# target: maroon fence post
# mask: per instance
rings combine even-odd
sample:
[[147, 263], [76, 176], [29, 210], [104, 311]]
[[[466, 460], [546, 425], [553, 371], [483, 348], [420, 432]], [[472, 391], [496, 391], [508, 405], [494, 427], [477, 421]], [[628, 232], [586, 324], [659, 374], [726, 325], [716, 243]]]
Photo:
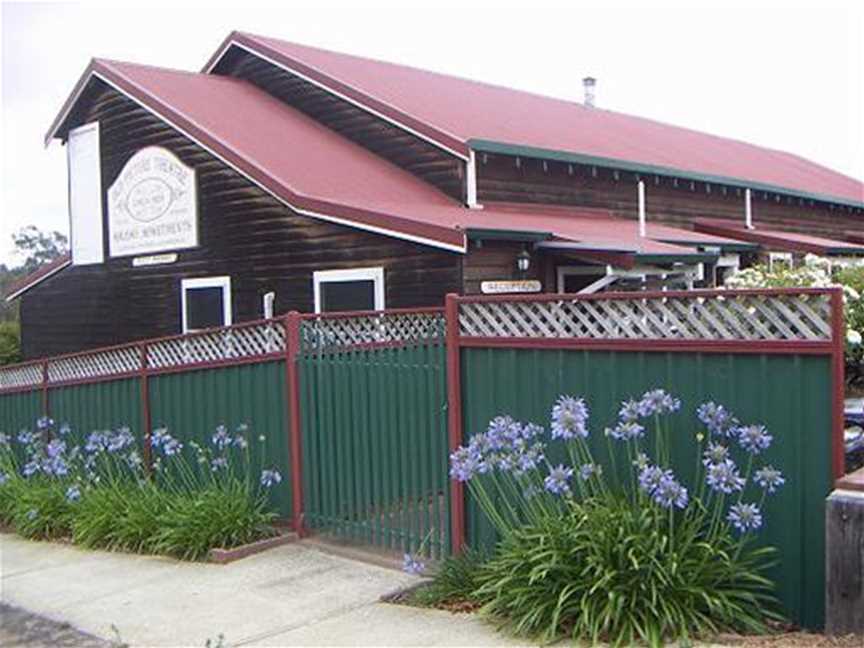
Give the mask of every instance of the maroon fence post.
[[292, 509], [292, 525], [296, 533], [301, 536], [305, 535], [304, 522], [302, 479], [302, 454], [299, 381], [299, 375], [297, 360], [300, 348], [300, 313], [292, 310], [288, 315], [286, 321], [286, 399], [291, 459]]
[[42, 395], [42, 404], [43, 416], [50, 417], [49, 385], [49, 373], [48, 368], [49, 364], [48, 360], [42, 361], [42, 381], [41, 385]]
[[831, 298], [832, 364], [832, 457], [833, 471], [835, 479], [841, 478], [845, 473], [844, 430], [845, 424], [844, 414], [845, 400], [845, 332], [844, 302], [842, 288], [831, 289]]
[[152, 468], [152, 447], [151, 443], [152, 423], [150, 403], [148, 360], [148, 346], [146, 342], [141, 344], [139, 351], [139, 374], [141, 409], [141, 418], [143, 433], [143, 453], [145, 469], [149, 472]]
[[[462, 443], [462, 415], [459, 316], [458, 294], [446, 294], [445, 303], [447, 377], [448, 417], [448, 439], [450, 452], [455, 451]], [[463, 483], [457, 480], [450, 479], [451, 550], [453, 554], [458, 554], [463, 550], [465, 543], [465, 504]]]

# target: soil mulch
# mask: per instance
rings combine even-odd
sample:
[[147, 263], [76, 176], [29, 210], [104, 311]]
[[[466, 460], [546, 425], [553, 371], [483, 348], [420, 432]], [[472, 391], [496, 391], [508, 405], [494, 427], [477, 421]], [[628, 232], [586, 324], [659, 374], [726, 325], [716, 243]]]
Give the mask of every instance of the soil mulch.
[[748, 636], [730, 635], [726, 634], [714, 637], [712, 641], [723, 646], [730, 646], [747, 648], [864, 648], [864, 636], [858, 635], [850, 635], [834, 637], [806, 632], [784, 632], [778, 634], [770, 635]]

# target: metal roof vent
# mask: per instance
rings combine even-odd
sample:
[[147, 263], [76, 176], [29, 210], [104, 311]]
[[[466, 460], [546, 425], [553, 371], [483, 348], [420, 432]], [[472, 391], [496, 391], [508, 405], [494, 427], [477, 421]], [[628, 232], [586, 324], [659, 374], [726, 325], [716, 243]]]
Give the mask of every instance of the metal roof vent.
[[593, 108], [595, 105], [595, 98], [596, 78], [588, 76], [583, 78], [584, 101], [583, 102], [585, 107]]

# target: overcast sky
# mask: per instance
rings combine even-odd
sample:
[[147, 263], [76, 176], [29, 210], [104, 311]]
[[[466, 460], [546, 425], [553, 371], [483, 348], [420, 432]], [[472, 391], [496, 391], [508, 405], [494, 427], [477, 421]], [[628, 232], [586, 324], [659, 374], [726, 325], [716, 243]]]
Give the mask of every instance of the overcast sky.
[[598, 77], [597, 105], [796, 153], [861, 180], [864, 173], [864, 2], [722, 2], [605, 2], [592, 8], [591, 3], [524, 1], [520, 3], [496, 2], [299, 2], [259, 3], [238, 0], [223, 8], [214, 0], [202, 4], [151, 1], [146, 3], [74, 4], [29, 4], [2, 2], [2, 59], [2, 163], [0, 173], [0, 262], [18, 262], [11, 254], [11, 233], [27, 223], [64, 232], [68, 229], [65, 148], [56, 143], [44, 149], [43, 135], [91, 57], [111, 58], [198, 71], [228, 32], [238, 29], [340, 51], [393, 61], [580, 101], [582, 76]]

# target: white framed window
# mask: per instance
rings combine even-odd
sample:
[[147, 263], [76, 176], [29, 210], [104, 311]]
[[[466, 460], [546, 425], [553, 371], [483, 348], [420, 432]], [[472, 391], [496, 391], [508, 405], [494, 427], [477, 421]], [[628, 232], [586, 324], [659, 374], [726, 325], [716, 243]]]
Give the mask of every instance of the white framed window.
[[384, 271], [382, 267], [318, 271], [313, 273], [314, 309], [316, 313], [340, 311], [381, 310], [385, 309]]
[[183, 334], [202, 329], [232, 325], [231, 287], [231, 280], [229, 276], [210, 277], [181, 280], [181, 298], [182, 330]]
[[778, 271], [784, 268], [789, 269], [793, 269], [793, 255], [789, 252], [769, 252], [768, 258], [769, 264], [769, 271], [773, 272], [776, 270]]
[[72, 261], [74, 265], [98, 264], [104, 262], [103, 221], [101, 175], [100, 138], [99, 121], [88, 123], [69, 131], [67, 145], [68, 183], [68, 197]]
[[610, 267], [601, 265], [582, 265], [578, 266], [557, 266], [557, 289], [559, 293], [591, 293], [601, 289], [615, 280]]

